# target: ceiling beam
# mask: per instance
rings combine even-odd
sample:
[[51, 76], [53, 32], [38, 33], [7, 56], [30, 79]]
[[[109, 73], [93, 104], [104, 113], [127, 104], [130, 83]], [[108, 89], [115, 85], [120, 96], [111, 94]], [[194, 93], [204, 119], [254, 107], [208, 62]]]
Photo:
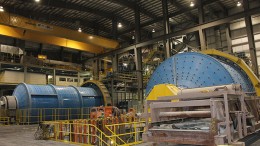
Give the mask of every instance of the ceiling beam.
[[[169, 18], [174, 17], [181, 14], [189, 12], [189, 11], [197, 9], [197, 7], [193, 7], [192, 9], [188, 8], [183, 9], [173, 13], [171, 13], [167, 16], [169, 16]], [[152, 20], [141, 24], [141, 28], [142, 27], [148, 26], [163, 20], [163, 17], [159, 16], [161, 17], [156, 17]], [[216, 0], [205, 0], [207, 1], [203, 1], [203, 5], [205, 6], [216, 2]], [[119, 31], [119, 35], [120, 35], [130, 32], [134, 30], [134, 27], [132, 27], [124, 31], [120, 32]]]
[[[100, 16], [110, 20], [113, 20], [115, 17], [123, 23], [128, 24], [132, 23], [131, 22], [122, 18], [122, 17], [116, 15], [106, 11], [94, 9], [94, 8], [89, 7], [76, 4], [73, 3], [67, 0], [65, 4], [64, 1], [60, 0], [55, 0], [47, 1], [49, 0], [44, 0], [39, 3], [35, 3], [34, 1], [30, 0], [22, 0], [23, 4], [24, 2], [29, 3], [35, 5], [41, 5], [45, 6], [58, 8], [62, 9], [73, 10], [80, 12], [83, 12], [92, 14]], [[16, 1], [20, 1], [21, 3], [21, 0], [14, 0]], [[79, 19], [78, 21], [80, 21]]]
[[[175, 0], [169, 0], [170, 3], [175, 7], [180, 10], [185, 9], [187, 9], [185, 7], [180, 4], [180, 3]], [[196, 23], [198, 23], [198, 17], [194, 15], [189, 11], [186, 13], [184, 13], [189, 19]]]
[[226, 7], [221, 1], [217, 1], [217, 4], [221, 9], [224, 13], [226, 15], [228, 15], [228, 9]]
[[[109, 0], [113, 2], [129, 8], [130, 9], [135, 10], [135, 6], [137, 3], [137, 5], [139, 4], [138, 0], [132, 0], [137, 2], [130, 2], [126, 0]], [[153, 18], [157, 17], [156, 15], [149, 11], [144, 8], [140, 7], [140, 5], [137, 7], [140, 9], [140, 13], [141, 13], [151, 18]]]
[[[76, 21], [78, 21], [78, 19], [65, 17], [62, 15], [56, 14], [52, 14], [50, 15], [46, 13], [32, 11], [22, 8], [22, 9], [20, 8], [8, 5], [4, 4], [2, 4], [5, 8], [8, 11], [12, 13], [26, 17], [32, 18], [37, 20], [42, 19], [49, 21], [66, 22], [73, 24], [75, 24]], [[96, 29], [97, 25], [96, 27], [95, 22], [93, 22], [85, 20], [81, 20], [81, 24], [83, 27], [87, 27], [92, 29]], [[99, 30], [109, 34], [111, 33], [111, 30], [103, 26], [98, 28]], [[130, 41], [132, 39], [123, 35], [121, 35], [120, 38], [126, 40], [126, 41]], [[69, 28], [72, 29], [76, 29], [74, 28]], [[48, 21], [47, 23], [49, 23]]]
[[[209, 16], [211, 17], [214, 16], [218, 18], [219, 16], [219, 12], [218, 14], [215, 10], [214, 12], [214, 8], [212, 6], [209, 5], [205, 7], [207, 8], [209, 12]], [[205, 15], [205, 14], [204, 13], [204, 15]]]
[[[62, 9], [73, 10], [81, 12], [89, 13], [103, 17], [107, 19], [112, 20], [115, 18], [124, 24], [131, 24], [131, 22], [121, 17], [106, 11], [98, 10], [97, 12], [97, 10], [90, 7], [82, 6], [77, 4], [73, 4], [73, 3], [66, 1], [68, 2], [64, 4], [64, 1], [58, 0], [53, 0], [51, 1], [41, 1], [39, 4], [46, 6], [58, 8]], [[25, 2], [35, 5], [38, 5], [38, 3], [36, 3], [31, 0], [12, 0], [21, 4], [23, 4]], [[79, 21], [81, 25], [82, 24], [85, 23], [80, 20], [82, 19], [78, 19], [73, 22]], [[67, 19], [62, 20], [65, 21], [67, 21]], [[123, 37], [121, 38], [125, 38], [127, 37]], [[142, 30], [145, 31], [147, 30]], [[112, 32], [107, 32], [110, 33]], [[93, 28], [92, 26], [91, 28]], [[105, 30], [104, 32], [106, 32]]]
[[216, 20], [199, 25], [189, 28], [174, 32], [164, 35], [159, 36], [148, 41], [135, 44], [131, 46], [125, 48], [121, 48], [116, 50], [99, 55], [96, 56], [92, 58], [89, 59], [92, 59], [99, 58], [107, 56], [114, 54], [118, 54], [123, 53], [127, 51], [134, 50], [132, 49], [142, 47], [153, 44], [156, 42], [178, 36], [195, 32], [200, 30], [201, 29], [205, 29], [217, 26], [224, 24], [229, 23], [232, 21], [243, 18], [243, 17], [258, 14], [260, 13], [260, 7], [256, 7], [256, 8], [249, 9], [249, 10], [238, 13]]

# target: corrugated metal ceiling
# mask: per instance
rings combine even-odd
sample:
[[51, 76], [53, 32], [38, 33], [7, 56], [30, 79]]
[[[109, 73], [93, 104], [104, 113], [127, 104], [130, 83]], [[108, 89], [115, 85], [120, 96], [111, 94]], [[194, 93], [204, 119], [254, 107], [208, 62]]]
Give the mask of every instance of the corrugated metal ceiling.
[[[31, 18], [39, 20], [63, 27], [77, 30], [78, 26], [82, 28], [84, 32], [93, 34], [99, 31], [98, 35], [106, 37], [112, 37], [112, 20], [116, 19], [123, 24], [122, 28], [118, 29], [118, 34], [121, 34], [120, 39], [122, 40], [131, 39], [135, 22], [134, 16], [135, 0], [43, 0], [39, 3], [34, 2], [34, 0], [0, 0], [0, 5], [7, 7], [8, 11], [22, 15]], [[150, 22], [154, 20], [158, 20], [158, 22], [147, 25], [142, 28], [142, 33], [145, 34], [150, 33], [154, 29], [158, 31], [163, 29], [162, 19], [162, 4], [161, 0], [136, 0], [141, 12], [140, 18], [141, 24]], [[168, 0], [168, 12], [170, 15], [177, 14], [170, 18], [170, 22], [173, 26], [179, 24], [186, 22], [190, 22], [194, 23], [198, 17], [198, 12], [196, 8], [190, 8], [190, 0]], [[208, 4], [203, 8], [208, 15], [213, 15], [212, 18], [217, 17], [217, 12], [236, 7], [236, 1], [232, 0], [203, 0], [203, 2]], [[196, 1], [194, 6], [196, 7]]]

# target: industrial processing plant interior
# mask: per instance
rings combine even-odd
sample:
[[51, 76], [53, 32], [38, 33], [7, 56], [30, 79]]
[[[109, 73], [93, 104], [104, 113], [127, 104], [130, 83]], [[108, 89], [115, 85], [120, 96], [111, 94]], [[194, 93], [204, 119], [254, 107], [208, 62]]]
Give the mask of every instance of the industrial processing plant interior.
[[223, 146], [260, 146], [260, 0], [0, 0], [0, 146], [67, 146], [76, 145], [99, 146]]
[[[69, 142], [88, 143], [86, 139], [90, 139], [90, 144], [101, 145], [109, 141], [115, 143], [122, 144], [124, 134], [115, 134], [121, 130], [118, 126], [110, 130], [118, 130], [110, 135], [107, 128], [112, 125], [105, 125], [116, 123], [129, 130], [134, 124], [138, 123], [138, 127], [135, 126], [135, 130], [134, 134], [139, 139], [143, 133], [143, 140], [156, 143], [166, 142], [169, 143], [208, 145], [234, 143], [250, 134], [255, 132], [258, 128], [259, 115], [257, 111], [259, 104], [259, 100], [255, 97], [260, 95], [258, 84], [259, 80], [244, 62], [240, 59], [231, 55], [215, 50], [209, 50], [202, 52], [189, 52], [176, 54], [159, 65], [152, 75], [148, 83], [146, 90], [146, 99], [144, 112], [141, 117], [133, 114], [134, 118], [123, 119], [116, 117], [121, 114], [111, 114], [118, 119], [113, 120], [103, 121], [103, 128], [98, 121], [90, 121], [99, 117], [95, 114], [90, 116], [90, 120], [72, 120], [79, 117], [70, 117], [71, 122], [65, 121], [61, 124], [56, 122], [53, 123], [49, 120], [56, 120], [51, 118], [46, 118], [42, 122], [48, 125], [60, 126], [57, 130], [59, 135], [53, 133], [55, 139], [63, 140], [66, 139], [66, 131], [62, 131], [68, 123], [71, 127], [67, 130], [71, 132], [74, 138], [69, 138]], [[112, 105], [111, 98], [105, 86], [101, 83], [97, 81], [88, 81], [80, 87], [68, 86], [68, 87], [49, 85], [31, 85], [23, 83], [19, 84], [14, 91], [12, 96], [3, 96], [1, 99], [1, 108], [11, 110], [22, 109], [47, 108], [59, 108], [63, 109], [84, 108], [106, 106], [101, 110], [105, 111], [107, 105]], [[32, 123], [38, 122], [39, 113], [32, 110], [27, 115]], [[51, 110], [47, 110], [48, 115], [57, 114], [66, 116], [67, 112], [61, 110], [57, 113]], [[144, 116], [146, 120], [146, 131], [140, 130], [144, 128]], [[11, 112], [7, 116], [15, 118], [16, 115]], [[76, 115], [78, 111], [70, 111], [70, 114]], [[104, 135], [104, 141], [96, 140]], [[185, 136], [190, 140], [181, 139], [181, 136]], [[84, 125], [89, 127], [90, 131], [84, 129]], [[86, 135], [88, 133], [93, 136], [87, 138]], [[83, 136], [76, 132], [82, 131]], [[81, 125], [75, 127], [74, 123]], [[102, 116], [106, 117], [106, 111]], [[193, 135], [201, 135], [201, 138]], [[95, 113], [99, 108], [93, 110]], [[109, 136], [115, 137], [118, 141]], [[126, 126], [127, 122], [131, 126]], [[112, 113], [117, 110], [113, 109]], [[57, 120], [65, 120], [61, 118]], [[140, 129], [137, 133], [136, 129]]]

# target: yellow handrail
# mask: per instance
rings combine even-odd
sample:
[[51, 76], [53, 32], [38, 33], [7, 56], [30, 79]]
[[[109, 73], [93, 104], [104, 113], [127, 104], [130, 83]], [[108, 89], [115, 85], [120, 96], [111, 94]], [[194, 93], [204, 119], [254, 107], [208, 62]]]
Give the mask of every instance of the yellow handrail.
[[[87, 119], [76, 120], [54, 121], [47, 121], [42, 124], [54, 125], [54, 133], [55, 137], [53, 137], [54, 140], [59, 141], [75, 143], [84, 144], [93, 144], [92, 138], [96, 138], [96, 140], [94, 141], [101, 143], [105, 145], [120, 146], [127, 146], [140, 143], [143, 142], [138, 138], [138, 134], [140, 134], [144, 132], [143, 128], [145, 123], [145, 121], [141, 121], [139, 118], [139, 121], [132, 121], [120, 123], [112, 124], [104, 124], [106, 120], [110, 120], [114, 118], [106, 118], [104, 119], [93, 120]], [[120, 126], [125, 127], [125, 129], [128, 125], [128, 128], [132, 129], [133, 131], [121, 133], [117, 133], [116, 131], [118, 130]], [[100, 129], [100, 127], [91, 123], [92, 121], [96, 122], [98, 121], [102, 123], [105, 129]], [[124, 140], [120, 137], [123, 136], [127, 137], [128, 135], [128, 140]], [[131, 141], [133, 142], [128, 142], [129, 138], [135, 138]], [[69, 140], [64, 138], [67, 136], [65, 135], [69, 135]], [[123, 117], [127, 119], [129, 117]], [[83, 137], [87, 138], [85, 139], [85, 141]], [[74, 140], [73, 138], [74, 135]]]

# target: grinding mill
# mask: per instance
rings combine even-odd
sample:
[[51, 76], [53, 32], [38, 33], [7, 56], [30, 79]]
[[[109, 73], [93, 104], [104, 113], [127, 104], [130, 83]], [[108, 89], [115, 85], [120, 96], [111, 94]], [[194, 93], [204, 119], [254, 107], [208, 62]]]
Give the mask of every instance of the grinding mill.
[[242, 60], [238, 58], [228, 54], [215, 50], [208, 50], [203, 53], [192, 52], [182, 53], [177, 54], [163, 62], [160, 66], [158, 66], [152, 75], [148, 83], [146, 90], [146, 95], [148, 95], [151, 91], [154, 86], [160, 84], [173, 84], [180, 88], [196, 88], [212, 86], [232, 84], [240, 84], [244, 92], [257, 93], [255, 94], [259, 95], [259, 90], [258, 83], [259, 85], [259, 80]]
[[[29, 109], [27, 116], [32, 117], [30, 121], [36, 120], [39, 116], [38, 109], [45, 109], [46, 115], [59, 115], [60, 117], [64, 117], [68, 114], [66, 109], [79, 109], [105, 105], [111, 104], [111, 99], [109, 94], [105, 86], [101, 83], [97, 81], [88, 81], [83, 84], [82, 87], [69, 86], [65, 87], [66, 86], [44, 85], [33, 85], [22, 83], [18, 85], [13, 92], [12, 96], [3, 96], [0, 101], [1, 105], [1, 109], [8, 109], [9, 111], [18, 109], [20, 110], [25, 109]], [[71, 110], [71, 115], [76, 115], [79, 110]], [[9, 112], [7, 116], [15, 116], [15, 113]], [[62, 109], [57, 112], [51, 109]], [[47, 118], [44, 120], [51, 120], [51, 117]], [[37, 118], [32, 118], [36, 116]]]
[[[154, 72], [147, 86], [146, 91], [145, 111], [147, 132], [143, 133], [143, 140], [158, 143], [164, 143], [206, 145], [211, 145], [234, 144], [238, 141], [259, 129], [259, 97], [259, 80], [245, 63], [237, 57], [214, 50], [208, 50], [202, 53], [194, 52], [180, 53], [164, 61]], [[151, 123], [148, 122], [150, 118]]]

